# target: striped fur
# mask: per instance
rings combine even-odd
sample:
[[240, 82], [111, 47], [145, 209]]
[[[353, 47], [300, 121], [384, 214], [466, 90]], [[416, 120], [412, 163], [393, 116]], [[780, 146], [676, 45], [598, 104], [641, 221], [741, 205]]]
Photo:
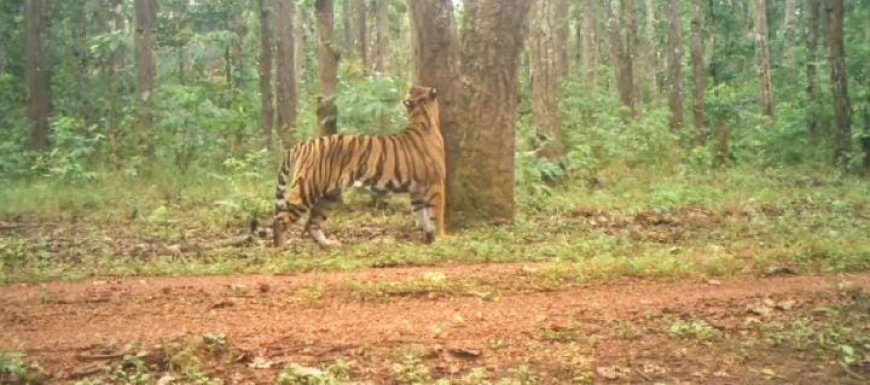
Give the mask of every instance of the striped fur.
[[369, 189], [377, 193], [394, 192], [410, 193], [413, 207], [428, 242], [445, 234], [444, 221], [445, 181], [446, 171], [443, 140], [440, 132], [439, 109], [435, 88], [411, 87], [408, 98], [404, 102], [410, 117], [408, 127], [401, 133], [389, 136], [371, 136], [331, 135], [298, 144], [286, 156], [279, 172], [273, 228], [273, 242], [275, 246], [283, 246], [285, 230], [310, 210], [305, 228], [318, 244], [324, 247], [336, 244], [324, 236], [320, 226], [325, 221], [327, 209], [340, 197], [341, 191], [353, 185]]

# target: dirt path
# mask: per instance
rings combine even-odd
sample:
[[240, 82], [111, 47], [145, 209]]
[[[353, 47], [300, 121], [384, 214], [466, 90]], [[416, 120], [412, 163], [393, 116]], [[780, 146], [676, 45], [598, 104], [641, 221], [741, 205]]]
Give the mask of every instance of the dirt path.
[[[230, 358], [204, 362], [204, 373], [228, 383], [272, 383], [286, 362], [319, 367], [339, 359], [353, 362], [353, 377], [375, 383], [393, 383], [402, 354], [415, 354], [434, 377], [461, 377], [474, 368], [486, 368], [495, 378], [517, 376], [516, 368], [528, 367], [540, 383], [636, 383], [662, 381], [669, 383], [756, 383], [760, 381], [812, 383], [831, 377], [835, 383], [860, 383], [870, 375], [866, 361], [843, 369], [835, 352], [826, 360], [818, 360], [813, 350], [791, 348], [788, 343], [766, 344], [769, 333], [786, 332], [791, 321], [806, 319], [822, 322], [829, 319], [815, 315], [818, 308], [845, 309], [842, 314], [852, 314], [858, 297], [863, 299], [870, 286], [870, 273], [841, 276], [802, 276], [730, 279], [706, 283], [629, 281], [614, 284], [546, 286], [546, 292], [527, 278], [538, 267], [530, 265], [467, 266], [373, 270], [364, 272], [270, 276], [155, 278], [0, 287], [0, 350], [25, 352], [52, 376], [51, 382], [68, 382], [103, 375], [104, 368], [121, 362], [121, 353], [142, 349], [157, 372], [173, 370], [172, 355], [208, 335], [226, 336], [220, 349], [232, 351]], [[857, 332], [870, 331], [863, 318], [858, 321]], [[454, 282], [478, 282], [467, 290]]]

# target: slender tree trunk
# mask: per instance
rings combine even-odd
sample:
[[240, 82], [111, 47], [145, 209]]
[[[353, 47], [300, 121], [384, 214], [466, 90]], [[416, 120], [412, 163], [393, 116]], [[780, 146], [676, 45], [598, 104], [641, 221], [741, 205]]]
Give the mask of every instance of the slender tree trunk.
[[235, 88], [240, 89], [244, 87], [245, 77], [245, 51], [244, 42], [248, 32], [248, 27], [243, 17], [243, 13], [240, 9], [238, 14], [234, 15], [233, 20], [232, 18], [235, 35], [232, 42], [231, 53], [234, 70], [233, 76]]
[[621, 11], [616, 9], [619, 5], [619, 1], [608, 1], [606, 9], [607, 13], [610, 40], [611, 58], [614, 67], [616, 84], [621, 104], [634, 112], [634, 105], [632, 97], [632, 85], [631, 60], [622, 36], [623, 27], [620, 19]]
[[79, 7], [80, 14], [79, 19], [79, 42], [77, 52], [79, 57], [78, 70], [78, 84], [79, 88], [78, 93], [80, 100], [80, 113], [85, 127], [91, 126], [94, 118], [94, 113], [91, 105], [90, 88], [90, 63], [89, 59], [90, 55], [89, 28], [89, 24], [94, 24], [96, 20], [88, 17], [89, 0], [80, 0]]
[[291, 148], [295, 142], [295, 128], [297, 115], [297, 100], [294, 67], [295, 63], [294, 54], [293, 20], [294, 10], [294, 0], [276, 0], [276, 49], [277, 75], [277, 103], [278, 127], [282, 143], [285, 149]]
[[766, 11], [767, 9], [766, 0], [756, 0], [756, 7], [755, 11], [756, 17], [756, 25], [757, 29], [756, 34], [759, 64], [761, 110], [764, 115], [774, 119], [774, 110], [773, 93], [771, 75], [771, 63], [768, 40], [768, 28]]
[[45, 2], [41, 0], [28, 0], [26, 4], [25, 15], [27, 27], [27, 68], [26, 72], [29, 92], [28, 99], [28, 116], [31, 121], [30, 140], [30, 148], [36, 150], [45, 150], [49, 148], [49, 124], [48, 120], [52, 109], [52, 101], [50, 83], [50, 69], [47, 56], [45, 52], [45, 42], [48, 30], [48, 14]]
[[[108, 133], [112, 156], [117, 160], [123, 159], [123, 133], [120, 127], [120, 100], [122, 92], [122, 75], [125, 71], [125, 64], [123, 52], [120, 48], [116, 48], [111, 54], [110, 59], [110, 76], [111, 80], [109, 100], [109, 106]], [[119, 34], [124, 33], [125, 27], [123, 0], [111, 0], [110, 4], [114, 26], [113, 32]]]
[[785, 4], [783, 26], [783, 46], [784, 50], [783, 54], [786, 67], [790, 69], [795, 68], [795, 35], [797, 28], [797, 0], [785, 0]]
[[682, 29], [682, 8], [680, 0], [669, 0], [668, 5], [669, 10], [668, 21], [668, 68], [671, 85], [669, 97], [669, 103], [671, 114], [671, 128], [675, 131], [681, 131], [684, 123], [683, 92], [683, 75], [682, 62], [683, 52]]
[[307, 38], [306, 31], [306, 15], [304, 7], [299, 7], [295, 9], [293, 23], [293, 48], [294, 52], [293, 73], [294, 94], [296, 95], [297, 100], [302, 93], [301, 89], [306, 69], [305, 62], [304, 49]]
[[351, 16], [353, 9], [350, 2], [352, 0], [341, 0], [340, 4], [341, 14], [341, 29], [343, 38], [342, 41], [342, 55], [350, 59], [354, 59], [356, 55], [354, 39], [354, 31]]
[[638, 81], [638, 57], [639, 41], [637, 17], [638, 9], [638, 0], [624, 0], [622, 8], [622, 24], [626, 30], [626, 41], [624, 47], [624, 56], [625, 60], [622, 64], [625, 68], [626, 75], [631, 98], [631, 109], [635, 117], [639, 116], [642, 105], [642, 94], [640, 88], [640, 81]]
[[646, 75], [649, 86], [650, 96], [654, 102], [658, 100], [659, 90], [657, 80], [659, 70], [658, 65], [658, 57], [656, 31], [655, 6], [652, 0], [645, 0], [646, 16], [647, 39], [645, 39], [646, 65]]
[[808, 0], [808, 6], [809, 14], [807, 40], [807, 64], [806, 68], [807, 74], [807, 92], [808, 108], [806, 109], [808, 134], [811, 142], [817, 142], [820, 136], [819, 123], [820, 97], [819, 96], [817, 68], [818, 52], [818, 45], [820, 34], [821, 5], [820, 0]]
[[383, 76], [388, 72], [389, 62], [389, 6], [390, 2], [387, 0], [375, 0], [374, 4], [376, 15], [376, 38], [375, 51], [373, 56], [374, 62], [374, 71], [379, 76]]
[[567, 0], [554, 0], [556, 10], [555, 21], [556, 19], [555, 30], [555, 40], [556, 44], [555, 51], [560, 65], [557, 69], [560, 81], [568, 76], [572, 68], [572, 64], [569, 51], [570, 43], [570, 38], [569, 9]]
[[156, 154], [153, 127], [153, 119], [154, 91], [156, 71], [155, 44], [155, 34], [157, 7], [156, 0], [136, 0], [136, 38], [138, 89], [140, 105], [139, 109], [139, 131], [140, 145], [144, 150], [146, 157], [153, 160]]
[[463, 161], [460, 166], [458, 181], [460, 185], [458, 201], [463, 213], [463, 219], [473, 218], [483, 221], [512, 221], [515, 214], [515, 203], [514, 190], [516, 179], [515, 169], [516, 123], [518, 104], [518, 74], [527, 24], [527, 16], [532, 1], [526, 0], [468, 0], [465, 4], [465, 23], [461, 54], [463, 70], [467, 80], [463, 122], [467, 123], [463, 148]]
[[259, 0], [260, 20], [260, 59], [259, 68], [261, 103], [261, 122], [264, 141], [267, 149], [271, 150], [273, 142], [274, 122], [275, 115], [273, 90], [272, 71], [273, 56], [272, 29], [271, 23], [272, 17], [272, 11], [271, 0]]
[[358, 0], [353, 2], [354, 16], [355, 14], [354, 23], [355, 30], [354, 39], [354, 47], [357, 56], [360, 60], [364, 73], [368, 74], [369, 70], [368, 51], [368, 40], [367, 17], [367, 8], [365, 0]]
[[583, 66], [585, 73], [586, 87], [593, 91], [597, 88], [597, 80], [599, 69], [598, 32], [598, 0], [586, 0], [584, 8], [582, 28], [584, 32], [582, 45], [583, 47]]
[[456, 80], [461, 79], [460, 54], [460, 45], [457, 35], [457, 28], [454, 20], [452, 0], [408, 0], [413, 34], [413, 47], [415, 82], [420, 85], [435, 87], [440, 106], [440, 128], [444, 139], [447, 171], [447, 224], [456, 225], [456, 212], [459, 207], [457, 197], [458, 191], [456, 179], [461, 153], [463, 130], [461, 123], [462, 95], [461, 84]]
[[562, 158], [566, 152], [566, 139], [559, 116], [558, 103], [562, 69], [566, 63], [560, 62], [565, 58], [558, 52], [561, 44], [557, 30], [560, 26], [558, 13], [562, 11], [562, 4], [565, 0], [533, 0], [530, 22], [530, 56], [532, 76], [531, 81], [533, 115], [538, 137], [546, 143], [538, 154], [542, 158], [556, 161]]
[[704, 0], [692, 0], [692, 16], [691, 27], [692, 39], [691, 56], [693, 71], [693, 121], [696, 133], [696, 143], [700, 144], [704, 142], [706, 125], [705, 116], [705, 92], [706, 86], [704, 56], [703, 58], [704, 46], [703, 28], [704, 22]]
[[317, 116], [319, 124], [320, 135], [328, 135], [337, 133], [337, 111], [336, 102], [337, 72], [339, 57], [339, 47], [335, 39], [334, 28], [334, 9], [333, 0], [317, 0], [315, 4], [318, 22], [319, 46], [319, 65], [320, 95], [318, 99]]
[[851, 109], [847, 86], [848, 82], [845, 47], [843, 34], [844, 10], [843, 0], [827, 0], [825, 4], [828, 17], [828, 38], [830, 51], [829, 62], [831, 70], [831, 81], [833, 102], [835, 117], [834, 140], [834, 150], [835, 162], [842, 166], [846, 166], [851, 148]]

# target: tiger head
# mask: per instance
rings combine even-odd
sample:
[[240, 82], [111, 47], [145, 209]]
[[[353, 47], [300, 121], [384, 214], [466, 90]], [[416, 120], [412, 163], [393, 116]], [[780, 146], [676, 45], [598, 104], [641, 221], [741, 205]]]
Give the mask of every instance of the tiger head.
[[437, 92], [434, 87], [412, 86], [408, 93], [408, 97], [403, 101], [408, 113], [412, 118], [417, 117], [426, 117], [432, 120], [437, 125], [439, 124], [440, 110], [439, 104], [437, 98]]

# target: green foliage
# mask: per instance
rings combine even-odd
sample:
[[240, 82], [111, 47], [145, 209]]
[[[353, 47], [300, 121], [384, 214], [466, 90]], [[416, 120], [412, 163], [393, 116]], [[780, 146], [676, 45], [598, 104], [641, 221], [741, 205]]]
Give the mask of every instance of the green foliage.
[[342, 360], [338, 360], [333, 364], [322, 370], [314, 368], [306, 367], [295, 364], [290, 364], [286, 365], [277, 378], [277, 385], [339, 385], [349, 383], [351, 364]]
[[23, 354], [0, 352], [0, 383], [5, 384], [11, 384], [34, 385], [45, 383], [46, 377], [42, 370], [38, 365], [26, 363], [26, 356]]
[[385, 78], [380, 80], [362, 81], [342, 81], [339, 85], [339, 94], [336, 102], [340, 112], [338, 126], [339, 132], [346, 133], [376, 135], [392, 134], [404, 129], [407, 121], [404, 107], [402, 101], [408, 90], [408, 83], [399, 79]]

